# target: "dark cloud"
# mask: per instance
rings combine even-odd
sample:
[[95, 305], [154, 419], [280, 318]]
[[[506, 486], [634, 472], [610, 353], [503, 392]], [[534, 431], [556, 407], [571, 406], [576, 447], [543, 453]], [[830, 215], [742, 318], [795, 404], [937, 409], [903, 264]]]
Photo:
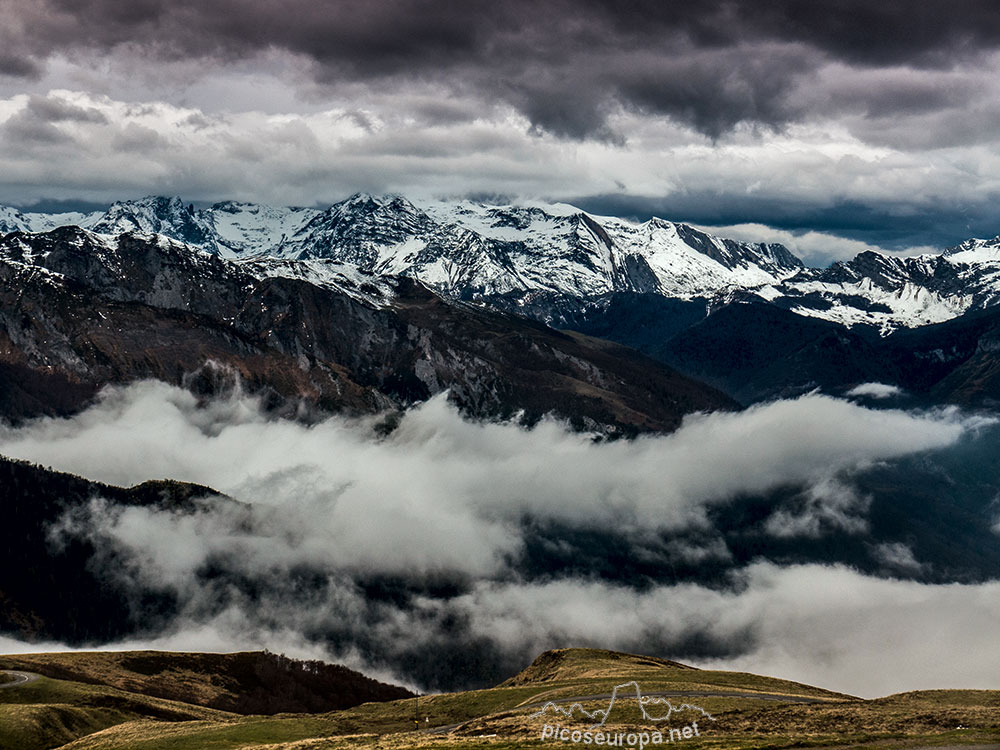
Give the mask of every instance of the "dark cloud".
[[85, 123], [106, 124], [108, 121], [105, 115], [96, 109], [81, 106], [57, 97], [46, 97], [35, 95], [29, 98], [26, 110], [27, 115], [36, 121], [49, 123], [62, 122], [78, 122]]
[[73, 138], [53, 124], [42, 119], [35, 117], [28, 111], [23, 111], [10, 118], [0, 126], [0, 132], [9, 143], [25, 146], [50, 146], [58, 144], [73, 143]]
[[112, 140], [112, 146], [116, 151], [135, 152], [144, 154], [165, 145], [165, 139], [158, 133], [150, 128], [133, 123], [128, 123]]
[[107, 118], [100, 112], [92, 108], [82, 107], [60, 98], [32, 95], [28, 100], [27, 105], [0, 125], [0, 132], [12, 142], [30, 146], [48, 146], [75, 143], [73, 136], [58, 126], [63, 123], [86, 123], [102, 125], [107, 123]]
[[874, 117], [920, 113], [959, 107], [976, 97], [987, 96], [981, 81], [942, 74], [938, 75], [899, 69], [876, 71], [868, 74], [846, 76], [844, 81], [833, 81], [825, 93], [830, 99], [830, 103], [838, 110], [859, 110]]
[[765, 45], [760, 47], [694, 52], [684, 57], [639, 59], [607, 81], [609, 91], [616, 90], [623, 102], [643, 112], [673, 116], [692, 125], [701, 132], [717, 137], [740, 122], [760, 123], [773, 126], [796, 117], [797, 107], [788, 97], [797, 77], [812, 64], [810, 56], [800, 48]]
[[961, 0], [945, 3], [928, 0], [891, 0], [875, 3], [858, 0], [827, 0], [820, 2], [805, 0], [766, 0], [760, 3], [742, 3], [741, 19], [759, 33], [785, 39], [796, 39], [815, 46], [841, 60], [878, 65], [915, 64], [930, 67], [948, 67], [956, 56], [972, 54], [1000, 43], [1000, 22], [995, 5], [986, 0]]
[[[194, 0], [48, 0], [39, 4], [2, 5], [0, 73], [28, 76], [37, 73], [37, 61], [53, 54], [129, 54], [156, 60], [206, 59], [215, 63], [247, 58], [274, 48], [310, 59], [315, 80], [323, 84], [435, 81], [455, 92], [504, 101], [517, 107], [536, 128], [565, 136], [615, 138], [607, 119], [619, 107], [673, 118], [716, 137], [743, 121], [777, 128], [804, 113], [793, 97], [804, 78], [833, 60], [855, 67], [903, 66], [925, 70], [946, 69], [1000, 45], [1000, 17], [987, 0], [960, 0], [946, 4], [936, 2], [835, 0], [820, 3], [797, 0], [662, 2], [650, 0], [556, 0], [540, 5], [525, 0], [446, 2], [388, 0], [337, 3]], [[929, 107], [955, 93], [939, 82], [926, 85], [915, 83], [891, 96], [856, 91], [872, 111]]]
[[37, 78], [41, 73], [41, 68], [35, 60], [26, 56], [20, 56], [16, 54], [0, 53], [0, 76], [9, 76], [19, 78]]
[[866, 203], [840, 199], [819, 203], [812, 199], [793, 201], [762, 195], [719, 194], [697, 189], [663, 197], [647, 197], [623, 194], [574, 197], [568, 201], [594, 214], [621, 216], [642, 221], [658, 216], [701, 225], [718, 226], [759, 223], [781, 230], [823, 232], [891, 250], [904, 250], [914, 246], [951, 247], [971, 237], [991, 237], [997, 234], [1000, 218], [994, 201], [971, 203], [956, 201], [949, 205], [934, 201], [933, 196], [901, 203], [876, 202]]
[[105, 211], [109, 207], [107, 203], [99, 203], [77, 200], [47, 200], [29, 204], [19, 205], [17, 208], [22, 211], [57, 214], [74, 212], [85, 213], [99, 211]]

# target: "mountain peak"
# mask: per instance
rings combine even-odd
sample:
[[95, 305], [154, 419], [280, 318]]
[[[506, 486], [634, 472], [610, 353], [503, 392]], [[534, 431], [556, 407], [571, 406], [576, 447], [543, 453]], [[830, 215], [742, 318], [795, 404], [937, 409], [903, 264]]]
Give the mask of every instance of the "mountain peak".
[[150, 195], [136, 200], [119, 201], [113, 204], [108, 211], [88, 228], [98, 233], [115, 235], [130, 232], [159, 234], [213, 252], [216, 246], [211, 225], [204, 215], [191, 204], [186, 205], [179, 197]]
[[381, 194], [377, 195], [364, 192], [358, 192], [334, 206], [348, 206], [353, 207], [366, 206], [384, 208], [413, 207], [413, 204], [402, 195], [393, 193]]
[[128, 199], [114, 202], [108, 210], [108, 213], [114, 212], [137, 211], [154, 211], [158, 213], [187, 209], [183, 200], [178, 196], [148, 195], [138, 199]]
[[514, 206], [464, 200], [410, 200], [401, 195], [360, 192], [326, 209], [286, 208], [227, 200], [199, 210], [177, 196], [149, 196], [114, 203], [104, 214], [57, 215], [29, 214], [12, 209], [0, 210], [0, 232], [40, 232], [71, 223], [111, 237], [128, 232], [155, 233], [219, 256], [244, 259], [270, 256], [283, 262], [313, 261], [352, 266], [372, 276], [408, 276], [448, 296], [485, 302], [550, 322], [559, 316], [551, 300], [592, 300], [615, 293], [648, 294], [679, 300], [725, 300], [748, 294], [801, 314], [851, 326], [859, 324], [887, 333], [895, 329], [943, 321], [969, 310], [1000, 303], [1000, 237], [969, 240], [940, 254], [905, 258], [869, 251], [825, 269], [808, 268], [782, 244], [741, 242], [712, 235], [697, 227], [655, 216], [644, 223], [588, 213], [569, 205], [528, 201]]
[[[980, 238], [968, 239], [958, 245], [945, 250], [943, 255], [957, 260], [995, 260], [1000, 259], [1000, 235], [990, 239]], [[960, 259], [955, 256], [962, 256]]]

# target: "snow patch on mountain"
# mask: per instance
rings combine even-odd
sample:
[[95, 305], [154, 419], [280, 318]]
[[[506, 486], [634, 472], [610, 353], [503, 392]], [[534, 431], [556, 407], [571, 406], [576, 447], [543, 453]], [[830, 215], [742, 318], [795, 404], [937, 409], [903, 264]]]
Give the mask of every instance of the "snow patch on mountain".
[[85, 213], [81, 212], [48, 213], [30, 212], [25, 212], [6, 206], [0, 206], [0, 234], [4, 234], [17, 231], [28, 232], [45, 232], [63, 226], [79, 226], [85, 228], [92, 226], [99, 218], [103, 216], [102, 212]]
[[258, 279], [269, 278], [285, 278], [301, 280], [322, 288], [338, 292], [373, 307], [389, 307], [395, 295], [395, 286], [390, 278], [361, 271], [357, 266], [321, 259], [299, 261], [269, 257], [258, 257], [233, 261], [240, 267]]
[[991, 239], [971, 239], [945, 251], [944, 255], [952, 262], [957, 263], [1000, 263], [1000, 235]]
[[[246, 283], [277, 277], [296, 279], [343, 294], [372, 307], [387, 307], [395, 297], [395, 280], [361, 271], [355, 266], [324, 260], [295, 261], [264, 256], [244, 259], [225, 258], [161, 234], [149, 232], [133, 232], [116, 236], [69, 226], [57, 236], [45, 234], [8, 234], [0, 239], [0, 263], [18, 271], [59, 281], [66, 278], [66, 270], [71, 268], [78, 281], [99, 281], [111, 290], [118, 279], [126, 277], [125, 267], [143, 256], [144, 249], [151, 247], [161, 252], [142, 260], [151, 275], [156, 276], [166, 268], [179, 265], [192, 269], [194, 277], [207, 280], [227, 268]], [[161, 302], [161, 294], [182, 297], [194, 289], [176, 288], [168, 281], [140, 299], [149, 303]], [[139, 241], [139, 253], [132, 252], [126, 244], [130, 241]]]
[[616, 291], [650, 292], [686, 298], [716, 293], [720, 288], [756, 286], [779, 281], [803, 268], [801, 262], [782, 247], [715, 239], [690, 227], [655, 219], [641, 224], [611, 217], [595, 217], [567, 205], [494, 206], [466, 201], [454, 202], [434, 201], [412, 202], [399, 196], [369, 196], [362, 193], [316, 216], [292, 241], [281, 246], [281, 256], [302, 259], [322, 257], [356, 265], [373, 273], [411, 276], [450, 295], [470, 299], [539, 292], [587, 298]]
[[581, 303], [616, 292], [654, 294], [677, 299], [707, 298], [717, 305], [747, 294], [803, 315], [888, 333], [899, 328], [943, 322], [969, 311], [1000, 304], [1000, 238], [972, 239], [942, 253], [901, 258], [868, 251], [824, 269], [808, 268], [781, 244], [739, 242], [716, 237], [685, 224], [654, 218], [645, 222], [588, 214], [571, 205], [527, 201], [514, 206], [471, 201], [409, 200], [403, 196], [358, 194], [326, 209], [281, 207], [226, 201], [201, 210], [176, 198], [152, 197], [116, 203], [105, 212], [92, 214], [41, 214], [0, 207], [0, 233], [49, 231], [59, 226], [76, 225], [113, 239], [127, 232], [155, 234], [215, 256], [247, 262], [254, 273], [298, 278], [340, 290], [373, 304], [384, 304], [392, 286], [381, 282], [382, 277], [409, 276], [453, 298], [482, 301], [517, 310], [531, 305], [534, 316], [547, 319], [535, 302], [550, 298]]
[[292, 238], [320, 212], [315, 209], [290, 207], [290, 208], [228, 201], [215, 204], [204, 213], [215, 234], [216, 246], [220, 254], [231, 257], [242, 257], [265, 254], [280, 255], [282, 246]]
[[943, 253], [903, 257], [886, 256], [871, 251], [862, 253], [850, 261], [836, 263], [825, 269], [805, 269], [777, 284], [753, 290], [761, 297], [800, 314], [829, 320], [849, 326], [860, 325], [872, 327], [884, 335], [902, 327], [915, 327], [946, 321], [970, 311], [1000, 305], [1000, 239], [990, 240], [971, 240]]

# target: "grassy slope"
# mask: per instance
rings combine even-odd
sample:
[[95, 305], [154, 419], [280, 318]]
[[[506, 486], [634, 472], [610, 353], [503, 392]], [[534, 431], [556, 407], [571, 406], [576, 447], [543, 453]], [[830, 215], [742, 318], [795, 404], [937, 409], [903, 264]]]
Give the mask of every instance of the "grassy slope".
[[[248, 716], [191, 716], [189, 721], [149, 713], [121, 711], [118, 722], [104, 713], [85, 737], [84, 726], [73, 731], [79, 739], [65, 746], [67, 750], [220, 750], [253, 747], [275, 750], [312, 750], [360, 747], [400, 748], [541, 747], [552, 744], [539, 742], [542, 725], [554, 719], [533, 719], [525, 704], [565, 696], [598, 695], [627, 680], [637, 680], [645, 693], [667, 690], [733, 693], [763, 692], [814, 698], [820, 702], [807, 705], [744, 697], [704, 697], [680, 699], [699, 705], [715, 717], [700, 739], [683, 741], [687, 748], [774, 748], [853, 744], [888, 747], [1000, 741], [1000, 691], [935, 691], [905, 694], [867, 701], [800, 684], [751, 674], [700, 670], [661, 660], [593, 650], [578, 649], [546, 653], [521, 674], [493, 689], [363, 705], [343, 711], [314, 715]], [[97, 688], [47, 680], [49, 695], [28, 695], [29, 686], [0, 692], [0, 711], [10, 707], [2, 704], [22, 689], [19, 705], [42, 698], [32, 710], [44, 711], [64, 702], [52, 685], [69, 692]], [[618, 708], [607, 726], [624, 730], [650, 728], [634, 722], [639, 715], [617, 715]], [[459, 724], [451, 733], [413, 732], [413, 716], [418, 705], [421, 728]], [[564, 723], [585, 728], [585, 721], [563, 719]], [[587, 709], [604, 708], [608, 701], [589, 703]], [[679, 726], [692, 719], [684, 714]]]
[[142, 651], [138, 652], [81, 652], [58, 654], [34, 654], [0, 657], [0, 668], [33, 671], [52, 678], [109, 686], [132, 692], [241, 714], [312, 713], [348, 708], [368, 701], [401, 699], [413, 695], [408, 690], [378, 682], [344, 667], [313, 662], [302, 662], [263, 652], [246, 652], [226, 654]]
[[175, 722], [179, 721], [202, 720], [224, 723], [237, 717], [227, 713], [179, 702], [149, 697], [105, 686], [88, 685], [42, 677], [32, 683], [0, 691], [0, 747], [4, 750], [30, 750], [53, 747], [116, 724], [141, 718]]
[[758, 692], [829, 699], [846, 699], [850, 696], [795, 682], [746, 673], [705, 670], [659, 658], [597, 649], [576, 648], [547, 651], [541, 655], [526, 669], [503, 683], [500, 687], [527, 685], [545, 686], [552, 684], [552, 690], [555, 695], [572, 694], [572, 686], [577, 684], [612, 685], [625, 679], [641, 682], [644, 692], [652, 692], [654, 684], [663, 690]]

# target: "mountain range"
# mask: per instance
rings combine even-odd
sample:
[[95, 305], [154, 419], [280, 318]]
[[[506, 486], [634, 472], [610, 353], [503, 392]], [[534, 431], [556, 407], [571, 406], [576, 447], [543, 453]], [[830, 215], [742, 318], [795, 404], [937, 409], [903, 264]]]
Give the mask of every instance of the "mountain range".
[[579, 334], [564, 333], [520, 317], [439, 297], [410, 277], [377, 277], [350, 266], [324, 260], [295, 261], [267, 258], [234, 261], [205, 253], [158, 235], [122, 234], [114, 238], [70, 226], [39, 234], [11, 233], [0, 239], [0, 401], [6, 418], [73, 412], [87, 403], [103, 385], [152, 378], [185, 386], [205, 395], [242, 386], [261, 396], [269, 409], [306, 419], [309, 411], [388, 414], [445, 391], [465, 413], [484, 418], [518, 418], [529, 423], [552, 411], [583, 428], [634, 431], [673, 429], [686, 412], [734, 408], [732, 399], [628, 348]]
[[403, 197], [359, 194], [325, 209], [277, 207], [226, 201], [201, 210], [176, 198], [154, 197], [115, 203], [106, 212], [45, 214], [0, 207], [0, 232], [41, 232], [69, 224], [112, 237], [127, 232], [157, 233], [220, 257], [237, 258], [264, 256], [293, 260], [324, 259], [352, 265], [374, 274], [410, 276], [449, 296], [525, 306], [541, 296], [554, 295], [587, 299], [614, 293], [649, 293], [673, 299], [704, 299], [716, 306], [744, 294], [803, 315], [877, 330], [880, 334], [948, 320], [970, 311], [989, 308], [1000, 300], [1000, 238], [972, 239], [938, 254], [898, 257], [869, 251], [824, 269], [808, 268], [781, 244], [747, 243], [714, 237], [694, 227], [657, 218], [641, 223], [615, 217], [593, 216], [567, 204], [490, 205], [468, 201], [410, 201]]
[[898, 257], [869, 252], [822, 269], [807, 267], [783, 245], [721, 239], [689, 225], [654, 218], [645, 222], [591, 215], [566, 204], [488, 205], [471, 201], [412, 201], [403, 197], [359, 194], [323, 210], [225, 202], [203, 209], [166, 196], [119, 202], [102, 212], [45, 214], [0, 207], [0, 262], [4, 299], [0, 377], [9, 381], [3, 410], [9, 418], [73, 410], [104, 384], [151, 376], [173, 382], [197, 380], [206, 360], [224, 365], [286, 407], [296, 403], [364, 413], [402, 407], [445, 390], [470, 413], [491, 417], [554, 412], [583, 426], [631, 430], [670, 429], [684, 413], [771, 398], [819, 388], [838, 393], [870, 380], [895, 385], [921, 400], [983, 404], [1000, 397], [992, 354], [1000, 319], [1000, 238], [968, 241], [936, 255]]

